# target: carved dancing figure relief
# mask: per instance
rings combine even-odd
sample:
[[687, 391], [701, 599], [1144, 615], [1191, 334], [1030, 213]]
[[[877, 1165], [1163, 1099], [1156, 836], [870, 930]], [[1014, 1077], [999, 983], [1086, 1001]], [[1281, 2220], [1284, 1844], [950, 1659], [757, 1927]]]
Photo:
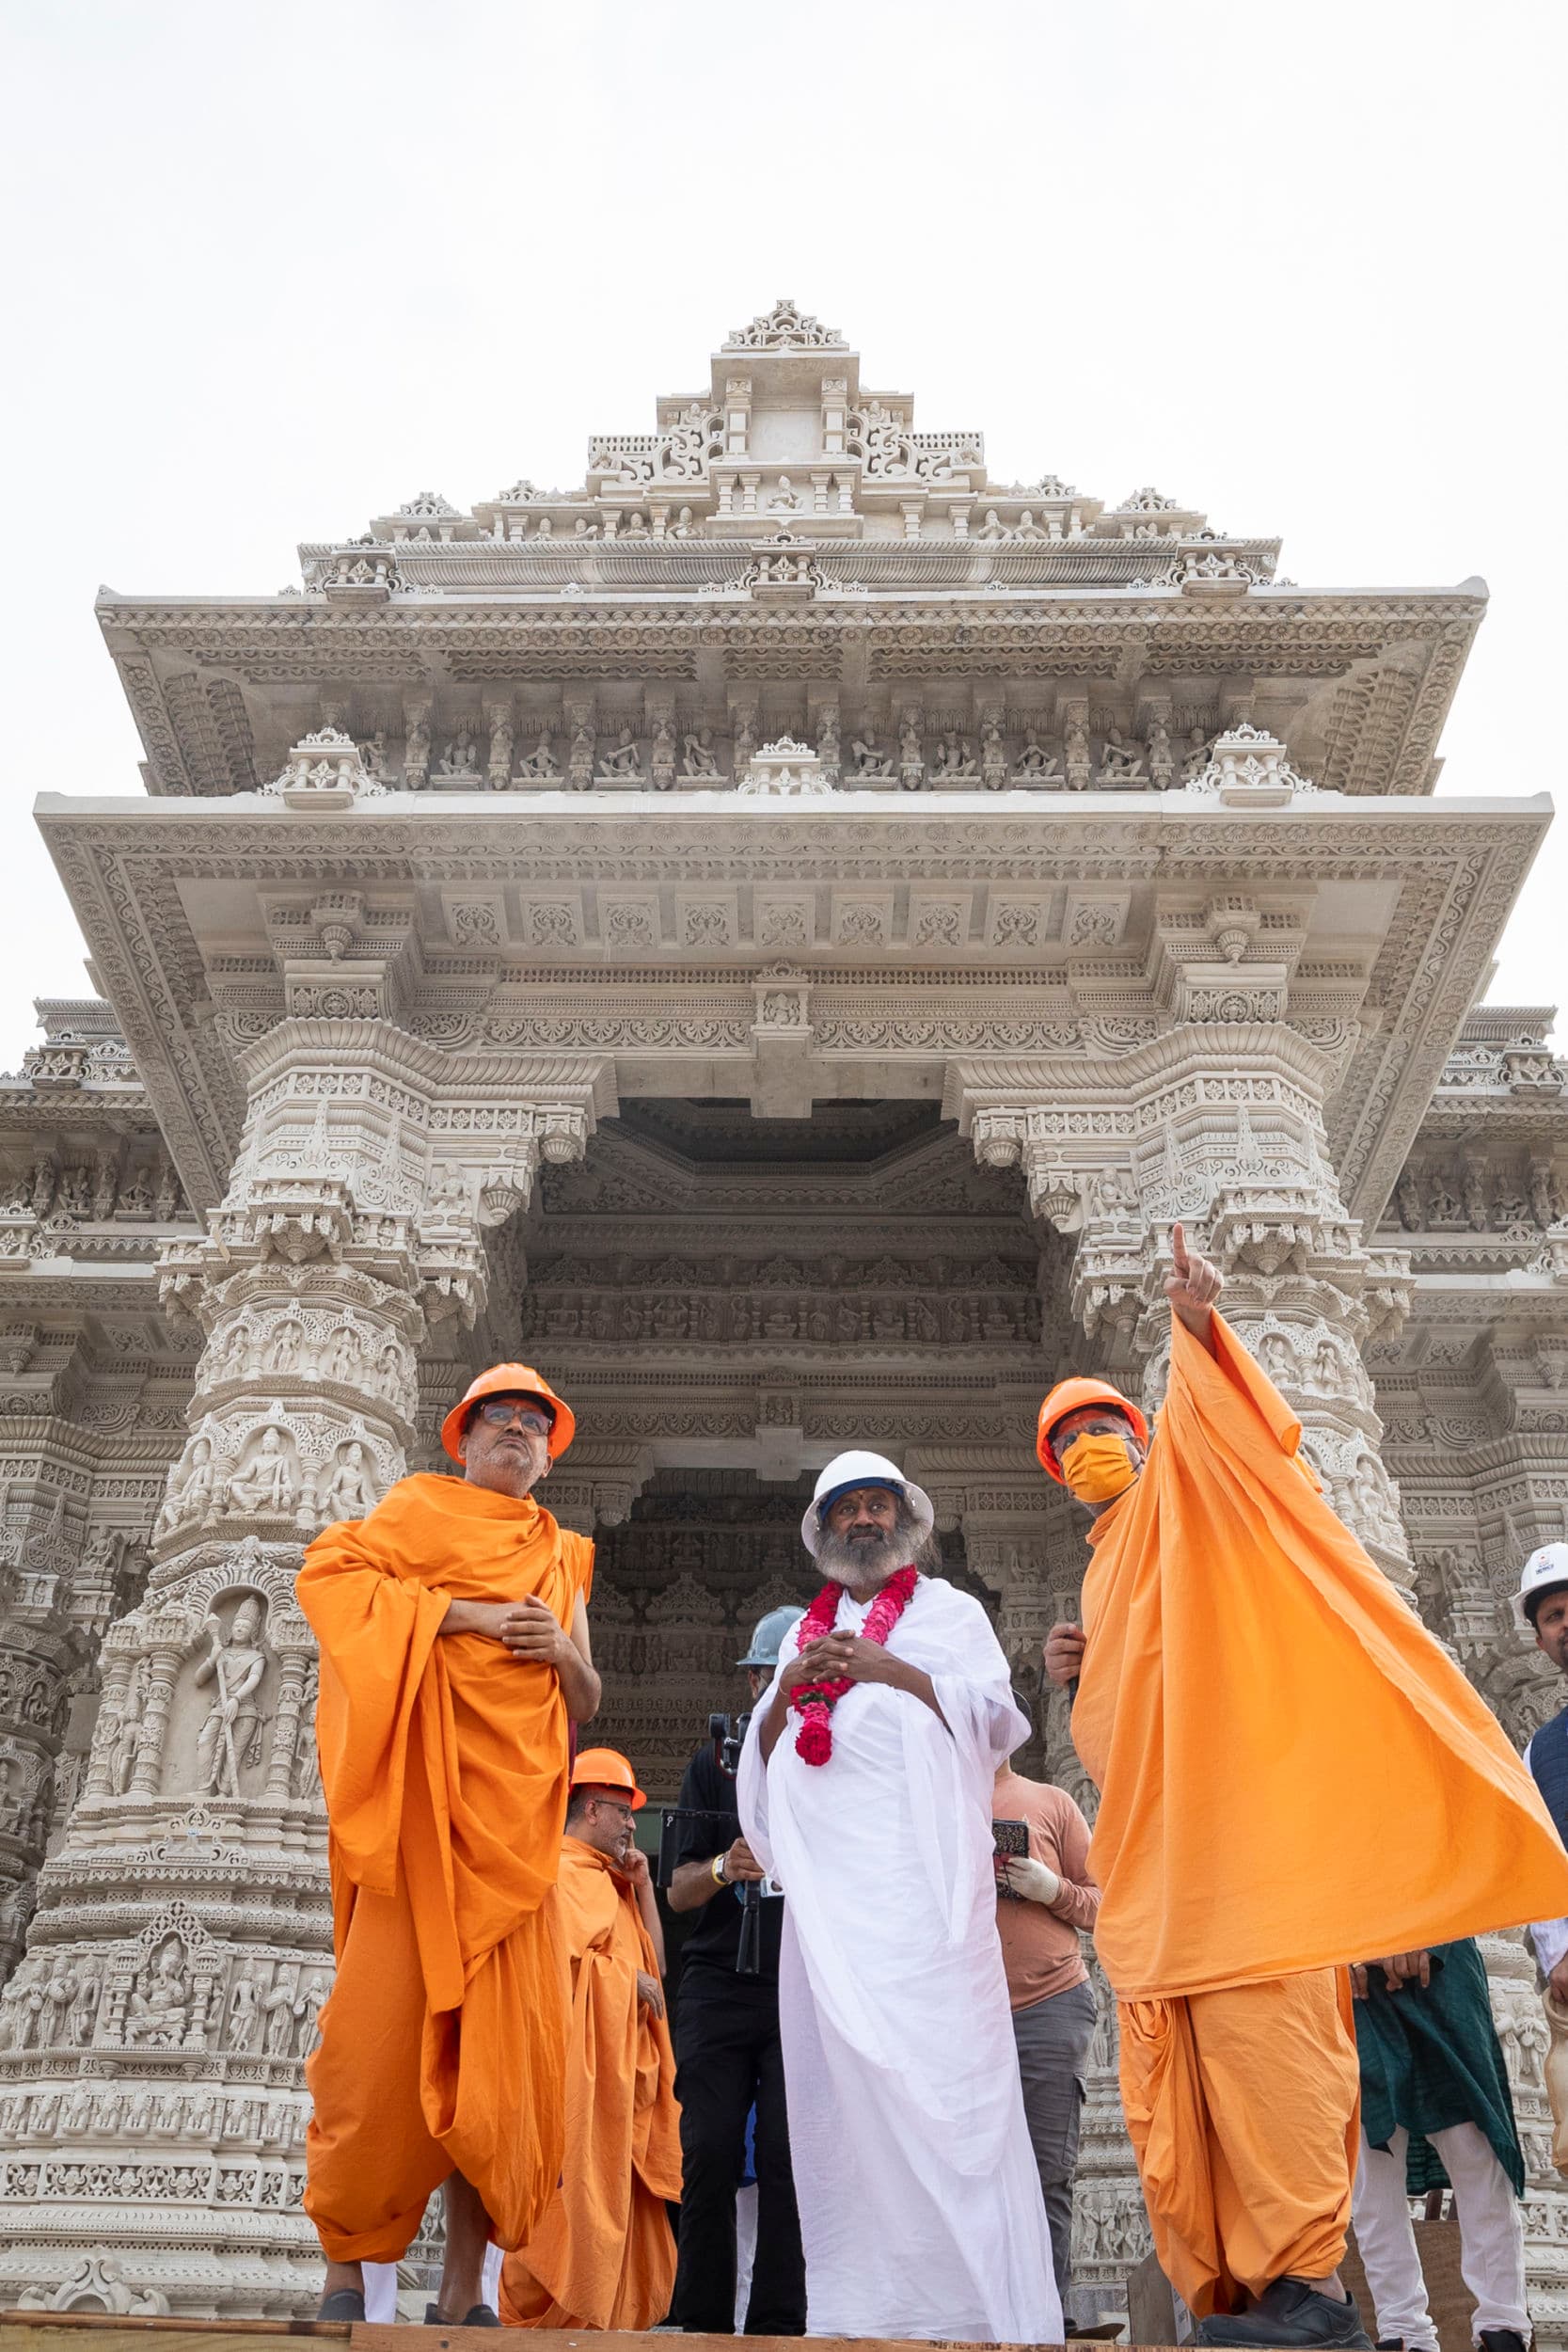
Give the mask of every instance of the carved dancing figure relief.
[[78, 2048], [87, 2047], [91, 2043], [102, 1990], [100, 1964], [97, 1959], [89, 1956], [84, 1959], [80, 1966], [78, 1990], [70, 2014], [69, 2032], [71, 2042]]
[[516, 772], [518, 778], [540, 782], [557, 779], [562, 771], [553, 753], [553, 737], [548, 729], [541, 735], [534, 752], [518, 762]]
[[297, 1970], [293, 1977], [284, 1969], [277, 1982], [261, 2005], [265, 2024], [265, 2054], [274, 2058], [287, 2056], [293, 2047], [294, 2026], [304, 2009], [297, 1989]]
[[1144, 757], [1137, 744], [1124, 741], [1119, 727], [1113, 723], [1109, 728], [1102, 747], [1100, 775], [1101, 782], [1122, 784], [1142, 780], [1144, 772]]
[[943, 732], [938, 750], [935, 769], [936, 780], [969, 780], [975, 777], [977, 771], [971, 744], [962, 739], [957, 729], [948, 729]]
[[606, 780], [624, 781], [634, 778], [641, 780], [643, 772], [640, 755], [633, 731], [628, 725], [619, 729], [618, 743], [602, 756], [599, 772]]
[[55, 1962], [45, 1987], [45, 2012], [43, 2022], [47, 2042], [52, 2046], [65, 2042], [67, 2018], [80, 1988], [80, 1979], [68, 1959], [63, 1956]]
[[721, 775], [719, 761], [714, 750], [711, 730], [705, 726], [683, 738], [682, 773], [689, 779], [717, 779]]
[[207, 1795], [231, 1797], [241, 1794], [240, 1772], [258, 1761], [262, 1716], [256, 1697], [266, 1668], [267, 1654], [260, 1643], [264, 1604], [251, 1595], [241, 1601], [226, 1632], [215, 1614], [206, 1618], [204, 1629], [210, 1645], [207, 1658], [197, 1667], [194, 1679], [198, 1687], [214, 1683], [217, 1692], [198, 1734], [197, 1754], [199, 1785]]
[[138, 1753], [146, 1710], [145, 1661], [139, 1658], [135, 1661], [119, 1707], [110, 1775], [114, 1793], [121, 1797], [128, 1793]]
[[247, 1961], [230, 1988], [228, 2010], [230, 2049], [236, 2054], [248, 2054], [254, 2051], [261, 2024], [258, 1991], [253, 1963]]
[[316, 1970], [304, 1986], [297, 2010], [298, 2028], [295, 2043], [297, 2054], [302, 2057], [308, 2056], [319, 2041], [318, 2023], [320, 2012], [328, 1996], [329, 1989], [328, 1979], [324, 1972]]
[[294, 1794], [303, 1799], [313, 1799], [321, 1794], [320, 1764], [315, 1727], [319, 1687], [319, 1663], [312, 1659], [303, 1687], [296, 1733]]

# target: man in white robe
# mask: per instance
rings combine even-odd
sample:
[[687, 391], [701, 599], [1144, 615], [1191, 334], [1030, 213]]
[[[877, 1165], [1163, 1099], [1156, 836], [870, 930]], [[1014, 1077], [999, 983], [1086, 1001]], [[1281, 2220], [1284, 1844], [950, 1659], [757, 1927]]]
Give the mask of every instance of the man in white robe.
[[[824, 1574], [842, 1586], [833, 1630], [800, 1653], [801, 1625], [786, 1635], [772, 1686], [754, 1709], [738, 1777], [738, 1812], [752, 1851], [785, 1890], [779, 2007], [793, 2161], [806, 2265], [810, 2334], [1057, 2344], [1063, 2329], [1044, 2208], [1023, 2109], [996, 1918], [990, 1797], [996, 1767], [1027, 1737], [1002, 1651], [980, 1604], [940, 1578], [922, 1575], [883, 1648], [860, 1634], [886, 1579], [928, 1551], [933, 1518], [929, 1499], [880, 1456], [843, 1454], [823, 1472], [801, 1532]], [[795, 1683], [835, 1678], [851, 1683], [831, 1711], [832, 1756], [810, 1764], [796, 1750]]]

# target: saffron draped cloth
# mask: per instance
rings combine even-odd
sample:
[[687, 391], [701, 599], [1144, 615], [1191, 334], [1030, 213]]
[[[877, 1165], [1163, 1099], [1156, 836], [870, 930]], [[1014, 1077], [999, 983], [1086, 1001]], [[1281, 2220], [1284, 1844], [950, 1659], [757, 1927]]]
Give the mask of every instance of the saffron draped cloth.
[[673, 2048], [666, 2020], [653, 2016], [638, 2002], [638, 1971], [659, 1976], [655, 1951], [630, 1884], [597, 1850], [568, 1835], [553, 1898], [571, 1968], [571, 2016], [567, 2057], [565, 2157], [562, 2183], [527, 2246], [504, 2257], [499, 2314], [508, 2326], [643, 2331], [664, 2319], [675, 2274], [675, 2245], [665, 2207], [681, 2197], [682, 2169]]
[[[852, 1684], [832, 1708], [831, 1759], [811, 1765], [799, 1754], [794, 1710], [766, 1763], [758, 1739], [768, 1702], [758, 1699], [742, 1755], [736, 1790], [741, 1827], [755, 1856], [785, 1890], [778, 1999], [792, 2159], [806, 2267], [810, 2334], [1055, 2344], [1063, 2328], [1038, 2174], [1025, 2121], [996, 1915], [990, 1801], [996, 1768], [1028, 1734], [1012, 1699], [1008, 1666], [981, 1604], [941, 1579], [922, 1577], [886, 1643], [887, 1651], [929, 1674], [942, 1715], [907, 1692], [872, 1681]], [[871, 1605], [842, 1595], [836, 1628], [860, 1634]], [[781, 1665], [798, 1655], [800, 1626], [784, 1636]]]
[[1327, 2276], [1342, 2249], [1358, 2131], [1355, 2046], [1344, 1963], [1560, 1915], [1568, 1905], [1568, 1860], [1534, 1787], [1485, 1704], [1325, 1502], [1299, 1452], [1301, 1422], [1217, 1312], [1212, 1355], [1174, 1317], [1170, 1385], [1141, 1477], [1096, 1518], [1082, 1598], [1086, 1645], [1071, 1728], [1080, 1757], [1101, 1793], [1089, 1866], [1103, 1890], [1096, 1947], [1120, 2005], [1122, 2094], [1163, 2267], [1199, 2315], [1279, 2275]]
[[557, 1875], [567, 1793], [568, 1722], [558, 1677], [479, 1634], [437, 1635], [451, 1601], [544, 1600], [564, 1629], [592, 1584], [593, 1544], [562, 1529], [541, 1505], [444, 1476], [419, 1474], [400, 1482], [364, 1520], [331, 1526], [309, 1547], [295, 1592], [322, 1649], [316, 1732], [328, 1820], [337, 1976], [307, 2075], [313, 2100], [305, 2202], [329, 2260], [396, 2261], [416, 2234], [429, 2193], [455, 2169], [479, 2191], [501, 2247], [524, 2243], [557, 2186], [564, 2136], [566, 1967], [550, 1893]]

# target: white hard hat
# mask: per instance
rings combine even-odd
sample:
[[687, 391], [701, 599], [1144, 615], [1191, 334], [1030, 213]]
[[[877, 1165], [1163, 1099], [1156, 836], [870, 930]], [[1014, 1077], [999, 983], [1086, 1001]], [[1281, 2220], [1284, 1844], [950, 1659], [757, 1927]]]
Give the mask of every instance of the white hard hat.
[[1523, 1627], [1531, 1628], [1527, 1603], [1550, 1589], [1568, 1585], [1568, 1542], [1557, 1541], [1540, 1547], [1527, 1560], [1522, 1573], [1520, 1588], [1513, 1604], [1516, 1621]]
[[823, 1515], [832, 1502], [844, 1493], [864, 1486], [882, 1486], [905, 1499], [915, 1517], [919, 1541], [929, 1535], [934, 1525], [934, 1508], [927, 1493], [911, 1482], [887, 1458], [866, 1451], [848, 1451], [833, 1458], [819, 1474], [812, 1501], [803, 1517], [800, 1534], [808, 1552], [816, 1555]]

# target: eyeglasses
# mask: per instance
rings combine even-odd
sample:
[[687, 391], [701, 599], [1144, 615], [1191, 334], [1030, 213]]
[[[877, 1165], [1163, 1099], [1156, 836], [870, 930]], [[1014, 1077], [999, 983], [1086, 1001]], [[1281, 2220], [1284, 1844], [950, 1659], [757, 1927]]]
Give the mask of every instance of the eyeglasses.
[[603, 1808], [612, 1810], [622, 1815], [628, 1824], [633, 1820], [635, 1808], [628, 1803], [613, 1800], [601, 1796], [596, 1796], [593, 1801]]
[[505, 1429], [515, 1424], [548, 1438], [552, 1424], [548, 1418], [535, 1407], [510, 1400], [498, 1398], [480, 1404], [473, 1417], [493, 1428]]

